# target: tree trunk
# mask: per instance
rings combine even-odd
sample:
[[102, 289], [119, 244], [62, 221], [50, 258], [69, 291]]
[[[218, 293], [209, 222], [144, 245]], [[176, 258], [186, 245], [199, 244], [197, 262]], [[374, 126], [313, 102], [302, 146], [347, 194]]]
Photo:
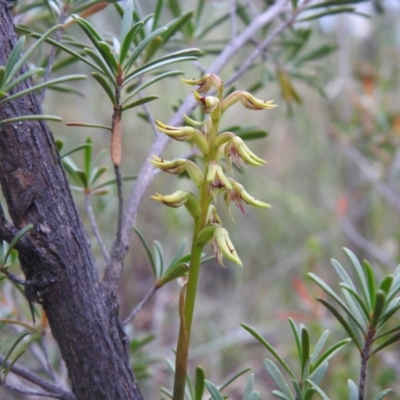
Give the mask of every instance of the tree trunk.
[[[0, 125], [0, 180], [14, 228], [6, 222], [0, 206], [0, 239], [9, 240], [14, 232], [32, 222], [34, 228], [19, 242], [18, 249], [21, 266], [27, 280], [31, 282], [26, 288], [28, 298], [38, 301], [46, 312], [53, 335], [57, 342], [68, 369], [73, 391], [78, 400], [117, 400], [142, 399], [130, 366], [126, 338], [118, 318], [118, 305], [99, 278], [88, 240], [80, 218], [76, 210], [52, 135], [45, 122], [28, 121], [4, 125]], [[17, 39], [12, 21], [12, 16], [6, 1], [0, 0], [0, 65], [4, 65]], [[0, 120], [23, 115], [42, 114], [37, 95], [31, 94], [11, 102], [0, 104]], [[28, 87], [31, 82], [24, 82], [17, 90]]]

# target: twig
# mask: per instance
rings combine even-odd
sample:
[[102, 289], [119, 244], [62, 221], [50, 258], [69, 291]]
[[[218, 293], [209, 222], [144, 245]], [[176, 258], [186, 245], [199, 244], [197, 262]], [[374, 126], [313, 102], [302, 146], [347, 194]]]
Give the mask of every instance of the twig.
[[370, 327], [366, 336], [363, 350], [361, 354], [361, 366], [359, 384], [359, 395], [358, 400], [364, 400], [367, 372], [367, 365], [370, 354], [372, 343], [374, 338], [375, 330]]
[[[119, 278], [122, 271], [122, 266], [123, 260], [127, 254], [129, 241], [132, 233], [132, 228], [135, 224], [139, 207], [144, 197], [146, 191], [153, 178], [153, 172], [154, 168], [147, 160], [142, 166], [140, 170], [134, 187], [131, 192], [127, 202], [123, 220], [123, 225], [121, 235], [121, 243], [114, 242], [111, 253], [110, 259], [104, 275], [104, 281], [109, 287], [112, 293], [116, 293]], [[263, 27], [275, 19], [280, 13], [284, 11], [289, 0], [278, 0], [263, 13], [254, 19], [246, 29], [228, 44], [208, 69], [206, 73], [219, 73], [225, 66], [250, 39]], [[197, 104], [192, 95], [189, 95], [169, 122], [169, 125], [176, 126], [182, 123], [183, 118], [183, 114], [190, 114]], [[149, 157], [152, 155], [160, 155], [170, 140], [166, 135], [156, 137], [149, 151]]]
[[[42, 378], [34, 373], [28, 369], [16, 363], [11, 367], [11, 371], [17, 375], [49, 392], [53, 395], [54, 394], [58, 395], [60, 399], [65, 400], [77, 400], [73, 393], [65, 390], [59, 386]], [[0, 363], [4, 362], [5, 358], [4, 356], [0, 354]], [[9, 367], [10, 361], [6, 361], [6, 367]]]
[[142, 300], [132, 311], [127, 318], [122, 321], [122, 326], [123, 326], [127, 325], [130, 321], [134, 319], [137, 314], [148, 302], [154, 295], [158, 288], [155, 286], [150, 290]]
[[299, 13], [306, 5], [309, 1], [305, 1], [302, 6], [297, 9], [296, 13], [293, 14], [287, 21], [283, 21], [273, 32], [264, 39], [253, 52], [240, 67], [225, 83], [226, 87], [230, 85], [242, 76], [250, 67], [258, 57], [264, 55], [268, 48], [274, 39], [295, 22]]
[[[50, 79], [53, 66], [56, 58], [57, 48], [56, 46], [52, 46], [51, 52], [50, 52], [45, 71], [44, 78], [43, 82], [47, 82]], [[61, 7], [61, 9], [58, 21], [59, 24], [64, 24], [66, 17], [66, 13], [64, 7]], [[62, 32], [62, 28], [60, 27], [55, 33], [53, 40], [58, 43], [61, 41]], [[47, 88], [43, 88], [40, 93], [39, 98], [41, 104], [44, 100], [46, 89]]]
[[343, 146], [343, 149], [346, 154], [353, 162], [359, 169], [362, 174], [375, 188], [380, 195], [395, 209], [400, 213], [400, 205], [399, 194], [395, 191], [388, 185], [381, 181], [377, 175], [371, 170], [370, 163], [354, 146]]
[[26, 395], [30, 395], [34, 396], [52, 398], [61, 399], [65, 398], [60, 394], [53, 394], [51, 393], [34, 391], [26, 390], [11, 385], [6, 383], [1, 384], [1, 386], [5, 388], [13, 391], [19, 393]]
[[104, 260], [108, 263], [109, 255], [107, 249], [104, 242], [103, 241], [99, 230], [97, 224], [95, 216], [93, 210], [91, 202], [91, 196], [88, 192], [85, 195], [85, 204], [86, 210], [90, 223], [93, 232], [97, 240], [99, 246], [103, 255]]

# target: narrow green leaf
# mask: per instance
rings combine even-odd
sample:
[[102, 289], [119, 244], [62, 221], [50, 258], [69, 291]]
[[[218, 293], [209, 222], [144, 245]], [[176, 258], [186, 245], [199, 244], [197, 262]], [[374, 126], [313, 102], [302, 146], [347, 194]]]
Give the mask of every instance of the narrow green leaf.
[[294, 379], [292, 379], [292, 383], [296, 393], [296, 398], [299, 400], [303, 400], [302, 390], [298, 382]]
[[315, 347], [313, 352], [310, 357], [310, 361], [311, 365], [314, 365], [318, 358], [324, 346], [329, 335], [329, 330], [325, 330], [318, 341]]
[[230, 13], [227, 13], [222, 16], [209, 24], [203, 28], [200, 32], [198, 32], [196, 36], [198, 40], [202, 39], [211, 31], [215, 28], [217, 28], [221, 29], [221, 25], [230, 18]]
[[280, 371], [277, 367], [271, 360], [267, 359], [265, 360], [264, 361], [264, 365], [268, 373], [281, 392], [287, 396], [292, 400], [295, 400], [294, 396], [290, 390], [288, 385], [285, 379]]
[[33, 120], [44, 120], [51, 121], [62, 122], [61, 118], [57, 116], [45, 115], [28, 115], [26, 116], [20, 116], [2, 120], [0, 121], [0, 125], [17, 122]]
[[218, 389], [221, 391], [227, 387], [241, 376], [245, 374], [250, 371], [251, 371], [251, 368], [247, 367], [235, 373], [230, 377], [221, 385], [220, 385]]
[[28, 232], [33, 228], [33, 224], [29, 224], [25, 226], [25, 227], [18, 231], [18, 232], [12, 240], [9, 245], [4, 257], [4, 264], [8, 263], [7, 262], [7, 260], [11, 252], [14, 248], [20, 239]]
[[245, 400], [259, 400], [260, 396], [260, 393], [256, 391], [255, 391], [250, 394], [250, 395], [245, 398]]
[[162, 276], [164, 272], [164, 255], [163, 248], [160, 242], [159, 242], [155, 240], [154, 243], [154, 257], [157, 274], [158, 278]]
[[133, 25], [128, 32], [123, 42], [121, 42], [120, 59], [120, 64], [123, 64], [127, 55], [132, 42], [142, 27], [143, 27], [144, 23], [143, 21], [139, 21], [139, 22]]
[[222, 396], [218, 390], [210, 381], [206, 380], [204, 380], [204, 382], [213, 400], [224, 400], [223, 396]]
[[84, 149], [84, 170], [85, 174], [88, 178], [88, 184], [89, 182], [89, 178], [91, 174], [92, 165], [92, 141], [90, 137], [89, 136], [86, 140], [86, 145], [87, 145]]
[[163, 10], [164, 2], [163, 0], [157, 0], [154, 13], [152, 26], [151, 31], [153, 31], [157, 28], [162, 11]]
[[371, 310], [372, 310], [374, 306], [374, 302], [376, 294], [376, 286], [374, 273], [371, 265], [367, 260], [363, 260], [363, 264], [366, 278], [368, 289], [370, 299], [369, 308]]
[[155, 38], [165, 32], [167, 28], [164, 27], [156, 29], [154, 32], [151, 33], [147, 36], [141, 41], [133, 52], [129, 57], [124, 67], [124, 71], [128, 71], [150, 42]]
[[382, 400], [385, 396], [391, 392], [392, 392], [392, 391], [391, 387], [390, 389], [387, 389], [383, 391], [373, 398], [373, 400]]
[[[85, 144], [80, 145], [72, 149], [61, 155], [60, 154], [61, 159], [70, 155], [76, 152], [86, 148], [88, 146], [85, 142]], [[58, 152], [62, 151], [61, 150], [61, 148], [57, 148]]]
[[166, 65], [183, 61], [193, 61], [197, 60], [197, 56], [193, 56], [171, 57], [167, 56], [153, 61], [137, 69], [126, 77], [124, 84], [125, 85], [129, 83], [133, 80], [152, 70], [159, 68]]
[[397, 333], [379, 345], [370, 353], [370, 357], [374, 354], [378, 352], [388, 346], [400, 340], [400, 332]]
[[[69, 54], [88, 65], [100, 72], [104, 73], [101, 68], [91, 61], [84, 57], [80, 54], [74, 51], [62, 44], [49, 38], [46, 38], [46, 42], [59, 49]], [[36, 38], [41, 37], [40, 35], [36, 34], [31, 34], [31, 36]]]
[[247, 380], [243, 396], [243, 400], [245, 400], [249, 397], [252, 392], [254, 383], [254, 373], [250, 374]]
[[333, 6], [339, 6], [348, 5], [346, 4], [352, 5], [358, 3], [365, 2], [368, 0], [328, 0], [323, 2], [311, 5], [312, 6], [307, 7], [307, 10], [319, 8], [325, 8]]
[[298, 354], [299, 360], [302, 360], [302, 350], [300, 336], [298, 330], [294, 321], [292, 318], [289, 318], [288, 320], [292, 330], [295, 340]]
[[194, 399], [192, 400], [202, 400], [203, 396], [205, 383], [204, 382], [205, 378], [205, 374], [203, 369], [199, 366], [196, 367], [195, 376], [195, 382], [194, 395]]
[[271, 393], [276, 397], [281, 399], [284, 400], [293, 400], [289, 396], [279, 391], [275, 390], [274, 389]]
[[92, 187], [95, 183], [108, 169], [107, 167], [103, 167], [99, 168], [95, 167], [96, 168], [93, 168], [91, 173], [89, 182], [89, 186]]
[[320, 356], [310, 370], [314, 371], [322, 364], [329, 361], [340, 349], [351, 341], [351, 339], [345, 339], [341, 341], [340, 341], [328, 349]]
[[400, 325], [397, 325], [397, 326], [379, 334], [379, 335], [374, 336], [374, 341], [375, 341], [383, 337], [398, 331], [400, 331]]
[[86, 123], [74, 122], [69, 122], [65, 125], [72, 127], [77, 127], [90, 128], [103, 129], [111, 131], [111, 128], [107, 126], [99, 124]]
[[199, 25], [199, 21], [202, 15], [205, 3], [205, 0], [198, 0], [195, 14], [195, 26], [197, 26]]
[[[69, 157], [65, 157], [62, 161], [64, 168], [66, 171], [71, 177], [75, 182], [75, 183], [80, 184], [80, 178], [78, 177], [77, 170], [78, 170], [76, 166], [73, 162]], [[80, 188], [78, 188], [79, 190], [80, 192]]]
[[115, 94], [106, 78], [101, 74], [97, 72], [92, 72], [91, 74], [96, 80], [103, 88], [106, 93], [111, 101], [111, 102], [114, 106], [116, 103]]
[[124, 5], [124, 10], [123, 17], [121, 22], [120, 39], [120, 44], [124, 43], [126, 37], [132, 26], [133, 22], [133, 17], [134, 5], [133, 0], [127, 0]]
[[[96, 189], [97, 190], [104, 187], [114, 184], [116, 184], [116, 179], [112, 179], [99, 185], [92, 189]], [[129, 175], [131, 176], [126, 176], [122, 177], [123, 182], [124, 181], [128, 181], [137, 179], [137, 175]]]
[[317, 385], [312, 381], [308, 379], [305, 381], [308, 382], [316, 391], [320, 396], [322, 400], [330, 400], [329, 398], [323, 390]]
[[25, 64], [28, 59], [45, 40], [54, 32], [62, 27], [62, 25], [55, 25], [47, 31], [42, 35], [41, 35], [40, 39], [36, 41], [33, 45], [28, 48], [25, 52], [13, 66], [5, 82], [6, 84], [10, 82], [10, 81], [13, 77], [21, 68], [23, 64]]
[[79, 170], [79, 168], [76, 172], [76, 173], [81, 184], [85, 189], [88, 189], [89, 185], [89, 178], [83, 170]]
[[309, 272], [308, 276], [324, 290], [331, 298], [335, 300], [346, 313], [356, 324], [363, 332], [363, 327], [357, 319], [356, 317], [346, 304], [342, 301], [340, 297], [332, 290], [330, 286], [325, 283], [324, 281], [314, 274]]
[[154, 276], [157, 280], [157, 276], [155, 267], [155, 263], [153, 255], [147, 243], [142, 234], [136, 227], [132, 227], [132, 228], [135, 232], [136, 233], [145, 249], [149, 259], [152, 269]]
[[0, 368], [0, 371], [5, 371], [6, 369], [6, 365], [13, 351], [17, 346], [27, 335], [31, 333], [30, 331], [26, 331], [26, 332], [21, 333], [17, 338], [11, 347], [6, 355]]
[[349, 395], [348, 400], [358, 400], [359, 398], [359, 394], [357, 385], [351, 380], [349, 379], [347, 382]]
[[118, 68], [117, 61], [113, 53], [110, 48], [107, 44], [106, 42], [98, 42], [98, 44], [101, 49], [101, 53], [104, 59], [114, 72], [115, 73], [117, 72]]
[[189, 22], [193, 15], [193, 11], [190, 11], [169, 22], [166, 26], [167, 30], [161, 36], [163, 40], [164, 43], [168, 42], [170, 38], [184, 26]]
[[132, 102], [128, 104], [123, 106], [121, 110], [122, 112], [127, 110], [144, 104], [155, 100], [159, 98], [159, 96], [156, 96], [152, 95], [154, 96], [147, 96]]
[[343, 283], [344, 283], [348, 286], [356, 290], [355, 286], [352, 281], [351, 279], [345, 270], [337, 260], [333, 259], [331, 259], [331, 264], [334, 268], [339, 277]]
[[306, 328], [302, 328], [301, 331], [301, 346], [302, 350], [301, 352], [302, 356], [301, 361], [301, 372], [302, 376], [304, 376], [306, 372], [305, 373], [305, 368], [310, 355], [310, 343], [309, 334]]
[[[316, 391], [316, 390], [312, 388], [308, 388], [304, 396], [304, 399], [302, 400], [312, 400], [313, 397]], [[300, 397], [299, 400], [301, 399]]]
[[312, 20], [316, 19], [320, 19], [325, 16], [328, 16], [337, 14], [341, 13], [354, 12], [356, 8], [352, 7], [341, 7], [339, 8], [331, 9], [303, 18], [296, 20], [297, 24], [299, 22], [303, 22]]
[[26, 349], [27, 348], [22, 348], [13, 359], [6, 369], [5, 368], [4, 374], [2, 378], [3, 379], [5, 380], [8, 374], [13, 366], [20, 357], [25, 353]]
[[394, 275], [387, 275], [382, 281], [379, 287], [379, 289], [383, 291], [385, 294], [386, 295], [388, 294], [392, 285], [394, 277], [392, 276]]
[[170, 282], [187, 274], [189, 270], [189, 265], [186, 263], [179, 263], [168, 269], [163, 276], [160, 277], [156, 282], [156, 287], [159, 288]]
[[180, 16], [182, 14], [181, 11], [180, 5], [178, 0], [168, 0], [168, 6], [173, 16], [176, 17]]
[[[385, 311], [380, 320], [380, 325], [382, 325], [395, 313], [400, 309], [400, 298], [398, 297], [397, 297], [391, 302]], [[388, 299], [386, 299], [386, 304], [388, 301]]]
[[371, 326], [372, 328], [376, 328], [378, 324], [380, 321], [381, 316], [386, 304], [386, 294], [383, 290], [379, 289], [376, 294], [375, 300], [375, 304], [372, 317]]
[[263, 346], [267, 348], [268, 351], [272, 354], [288, 373], [293, 379], [296, 379], [294, 374], [290, 368], [287, 364], [283, 359], [267, 341], [256, 331], [252, 328], [246, 324], [241, 323], [241, 326], [256, 338]]
[[334, 45], [323, 45], [316, 49], [297, 58], [295, 62], [295, 65], [300, 65], [300, 64], [308, 62], [317, 60], [325, 57], [329, 55], [338, 49], [338, 46]]
[[5, 92], [9, 92], [9, 91], [20, 83], [33, 76], [34, 75], [39, 73], [43, 71], [43, 69], [41, 68], [32, 68], [34, 69], [30, 69], [13, 80], [2, 88]]
[[169, 71], [158, 75], [137, 87], [135, 86], [133, 91], [131, 92], [131, 88], [127, 87], [127, 91], [132, 93], [125, 99], [123, 103], [125, 103], [129, 101], [129, 100], [147, 87], [158, 81], [168, 77], [181, 75], [185, 73], [184, 72], [175, 70], [177, 71]]
[[12, 72], [14, 67], [17, 63], [20, 57], [24, 47], [26, 38], [27, 37], [23, 36], [18, 39], [18, 40], [10, 53], [10, 54], [3, 69], [3, 75], [1, 80], [0, 81], [0, 87], [4, 87], [3, 86], [7, 80], [11, 80], [18, 70], [13, 73], [13, 75], [11, 75]]
[[46, 87], [49, 87], [56, 84], [75, 80], [79, 80], [86, 79], [86, 75], [69, 75], [49, 80], [36, 85], [29, 88], [16, 93], [1, 100], [0, 103], [10, 101], [25, 95], [29, 93], [34, 92]]
[[103, 74], [112, 82], [115, 87], [117, 86], [115, 76], [112, 71], [104, 60], [102, 56], [98, 54], [98, 52], [88, 48], [84, 48], [85, 53], [91, 57], [95, 62], [98, 66], [99, 71]]
[[291, 2], [293, 10], [296, 10], [297, 8], [298, 0], [291, 0]]
[[4, 80], [5, 80], [5, 66], [0, 66], [0, 89], [2, 88]]
[[341, 283], [340, 285], [344, 291], [346, 291], [351, 294], [353, 298], [357, 303], [359, 307], [362, 311], [364, 315], [364, 320], [369, 321], [371, 309], [367, 309], [367, 306], [364, 301], [361, 297], [355, 290], [354, 288], [348, 286], [348, 285]]
[[316, 385], [319, 385], [325, 375], [328, 368], [329, 364], [328, 362], [325, 362], [322, 364], [317, 368], [315, 370], [310, 376], [309, 379], [313, 381]]
[[323, 304], [336, 318], [340, 324], [341, 324], [360, 351], [362, 351], [362, 345], [359, 340], [357, 335], [350, 326], [349, 324], [337, 310], [330, 304], [324, 299], [320, 298], [316, 299]]

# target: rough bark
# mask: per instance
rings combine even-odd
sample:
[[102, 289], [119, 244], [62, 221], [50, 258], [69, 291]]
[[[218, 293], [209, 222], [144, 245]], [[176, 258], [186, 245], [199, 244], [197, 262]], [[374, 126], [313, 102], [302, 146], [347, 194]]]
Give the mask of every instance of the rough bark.
[[[73, 391], [78, 400], [92, 400], [143, 399], [130, 367], [125, 335], [118, 320], [118, 305], [99, 278], [88, 240], [79, 216], [76, 210], [52, 135], [45, 122], [30, 121], [0, 125], [0, 181], [12, 221], [16, 230], [31, 223], [35, 226], [21, 241], [18, 248], [21, 266], [27, 280], [35, 284], [27, 286], [27, 295], [41, 304], [46, 312], [53, 335], [57, 342], [68, 369]], [[5, 0], [0, 0], [0, 66], [4, 64], [17, 38], [13, 26], [11, 13]], [[0, 104], [0, 120], [21, 115], [41, 114], [41, 108], [36, 95], [28, 95], [11, 102]], [[10, 239], [10, 225], [6, 223], [0, 208], [0, 239]], [[18, 89], [28, 86], [28, 81]]]

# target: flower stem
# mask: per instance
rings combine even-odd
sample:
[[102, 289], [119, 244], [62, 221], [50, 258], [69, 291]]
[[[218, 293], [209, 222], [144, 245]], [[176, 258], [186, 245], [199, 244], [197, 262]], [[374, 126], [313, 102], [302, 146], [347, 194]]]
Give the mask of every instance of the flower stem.
[[366, 383], [367, 371], [367, 364], [370, 354], [371, 346], [374, 338], [375, 330], [369, 327], [365, 340], [364, 348], [361, 354], [361, 366], [359, 384], [359, 396], [358, 400], [364, 400], [364, 396]]
[[202, 210], [202, 215], [195, 219], [195, 223], [192, 242], [190, 265], [184, 303], [184, 313], [181, 313], [181, 327], [179, 333], [176, 356], [175, 375], [173, 398], [175, 400], [183, 400], [184, 398], [188, 360], [190, 337], [192, 323], [200, 268], [201, 258], [203, 246], [196, 243], [198, 234], [205, 226], [210, 201], [206, 183], [200, 190], [200, 203]]

